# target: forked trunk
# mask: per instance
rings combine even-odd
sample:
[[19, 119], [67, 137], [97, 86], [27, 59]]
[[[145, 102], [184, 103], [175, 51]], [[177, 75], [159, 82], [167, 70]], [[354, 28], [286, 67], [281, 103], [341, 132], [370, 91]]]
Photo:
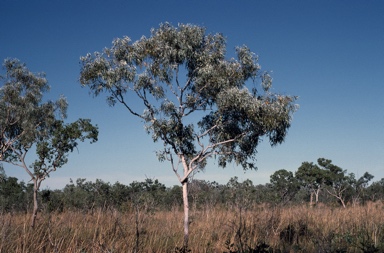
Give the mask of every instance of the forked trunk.
[[182, 183], [183, 193], [183, 197], [184, 215], [184, 241], [183, 246], [184, 250], [186, 250], [188, 249], [189, 231], [189, 211], [188, 192], [188, 180], [187, 180]]

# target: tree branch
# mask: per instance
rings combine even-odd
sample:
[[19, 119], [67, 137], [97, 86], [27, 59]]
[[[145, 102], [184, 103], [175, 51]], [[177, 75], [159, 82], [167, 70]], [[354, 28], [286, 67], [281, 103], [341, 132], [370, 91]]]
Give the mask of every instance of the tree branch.
[[131, 114], [141, 118], [143, 118], [142, 115], [139, 114], [133, 111], [128, 105], [125, 101], [123, 96], [121, 90], [118, 90], [116, 93], [114, 90], [110, 89], [111, 92], [114, 97], [122, 104], [126, 107]]
[[[172, 168], [172, 169], [176, 175], [179, 181], [181, 182], [181, 177], [179, 173], [177, 172], [178, 168], [175, 167], [172, 154], [168, 151], [165, 151], [166, 153], [169, 157], [169, 159], [167, 159], [171, 162]], [[180, 163], [179, 161], [178, 165]]]

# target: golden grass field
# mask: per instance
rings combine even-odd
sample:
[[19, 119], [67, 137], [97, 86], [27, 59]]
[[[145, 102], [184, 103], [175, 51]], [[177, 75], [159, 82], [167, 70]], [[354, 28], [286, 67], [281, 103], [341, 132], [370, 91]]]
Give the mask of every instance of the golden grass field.
[[[245, 211], [237, 209], [215, 208], [196, 211], [191, 210], [190, 239], [190, 246], [191, 252], [256, 252], [263, 244], [268, 252], [383, 252], [384, 234], [384, 204], [376, 202], [360, 206], [346, 208], [321, 206], [310, 208], [306, 206], [277, 207], [258, 206]], [[30, 214], [15, 214], [7, 213], [0, 216], [0, 253], [21, 252], [25, 253], [46, 252], [72, 252], [85, 253], [98, 252], [175, 252], [175, 247], [180, 247], [183, 240], [182, 227], [183, 211], [176, 208], [172, 211], [138, 212], [122, 212], [106, 209], [85, 213], [68, 211], [61, 213], [53, 213], [49, 214], [39, 213], [36, 227], [32, 229], [29, 225]]]

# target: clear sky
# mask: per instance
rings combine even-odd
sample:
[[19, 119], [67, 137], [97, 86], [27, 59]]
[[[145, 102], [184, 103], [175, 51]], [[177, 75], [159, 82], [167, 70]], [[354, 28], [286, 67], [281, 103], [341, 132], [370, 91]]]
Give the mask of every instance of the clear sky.
[[[238, 176], [240, 180], [249, 178], [256, 184], [269, 182], [269, 176], [276, 170], [283, 169], [294, 171], [305, 161], [314, 162], [321, 157], [331, 159], [333, 163], [360, 177], [366, 170], [375, 176], [374, 181], [384, 178], [384, 1], [378, 0], [365, 1], [339, 0], [305, 1], [299, 0], [285, 1], [269, 0], [229, 1], [223, 0], [167, 1], [45, 0], [36, 1], [0, 0], [0, 59], [19, 58], [32, 72], [45, 72], [52, 88], [47, 98], [56, 100], [62, 93], [69, 101], [68, 122], [81, 118], [89, 118], [100, 127], [99, 142], [91, 145], [85, 142], [69, 158], [69, 163], [54, 173], [43, 183], [42, 188], [63, 188], [71, 179], [84, 178], [90, 180], [101, 179], [113, 183], [117, 181], [127, 184], [135, 180], [141, 181], [147, 178], [156, 178], [168, 186], [179, 184], [169, 164], [158, 162], [154, 152], [158, 147], [145, 132], [139, 119], [129, 115], [121, 106], [109, 108], [103, 96], [93, 98], [87, 89], [81, 87], [78, 80], [80, 71], [79, 58], [89, 52], [100, 51], [105, 47], [110, 47], [114, 38], [128, 36], [134, 41], [139, 39], [142, 35], [149, 36], [151, 27], [157, 28], [161, 22], [180, 23], [190, 23], [206, 27], [208, 33], [221, 32], [227, 37], [227, 52], [232, 55], [235, 46], [246, 44], [258, 57], [263, 70], [273, 71], [274, 84], [273, 91], [284, 94], [299, 96], [300, 109], [295, 113], [286, 141], [282, 145], [271, 148], [266, 140], [259, 146], [257, 162], [258, 170], [243, 172], [241, 168], [231, 165], [222, 170], [212, 160], [204, 173], [199, 173], [196, 178], [225, 183], [233, 176]], [[6, 165], [6, 174], [28, 181], [27, 174], [20, 168]], [[30, 159], [34, 158], [31, 152]]]

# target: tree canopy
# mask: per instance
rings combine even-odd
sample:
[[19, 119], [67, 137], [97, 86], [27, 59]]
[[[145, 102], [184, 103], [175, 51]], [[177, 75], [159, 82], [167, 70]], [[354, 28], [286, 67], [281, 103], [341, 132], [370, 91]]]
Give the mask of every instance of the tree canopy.
[[[293, 103], [296, 97], [270, 93], [272, 79], [267, 72], [262, 73], [255, 54], [246, 46], [236, 47], [237, 59], [226, 59], [226, 44], [223, 34], [207, 34], [204, 27], [180, 24], [177, 28], [165, 22], [157, 29], [152, 29], [150, 38], [143, 37], [132, 43], [130, 38], [115, 39], [111, 48], [81, 57], [82, 64], [80, 80], [83, 86], [88, 86], [93, 94], [97, 96], [104, 91], [108, 93], [108, 104], [113, 105], [118, 102], [124, 105], [131, 113], [144, 121], [146, 129], [152, 136], [154, 141], [163, 140], [164, 150], [158, 153], [161, 160], [168, 158], [172, 161], [172, 155], [181, 159], [189, 168], [191, 173], [194, 169], [204, 168], [206, 158], [216, 154], [219, 160], [219, 165], [224, 167], [227, 163], [234, 161], [246, 168], [253, 168], [256, 149], [261, 137], [265, 135], [269, 137], [271, 144], [275, 145], [283, 141], [291, 122], [291, 116], [296, 107]], [[249, 90], [246, 85], [248, 80], [261, 80], [261, 89]], [[129, 93], [134, 93], [144, 104], [142, 111], [137, 110], [132, 97]], [[192, 113], [202, 117], [193, 124]]]
[[[219, 166], [224, 167], [230, 162], [234, 162], [246, 169], [255, 168], [256, 149], [263, 135], [268, 137], [272, 146], [283, 142], [291, 123], [291, 117], [296, 108], [294, 96], [276, 94], [271, 92], [272, 78], [267, 72], [262, 72], [256, 55], [246, 46], [236, 47], [235, 52], [237, 58], [226, 59], [226, 46], [225, 37], [221, 34], [207, 34], [205, 28], [188, 24], [180, 24], [176, 27], [164, 22], [158, 29], [152, 29], [150, 38], [144, 37], [134, 42], [128, 37], [119, 38], [114, 40], [111, 48], [81, 57], [81, 70], [80, 81], [83, 86], [88, 86], [95, 97], [104, 92], [108, 93], [107, 102], [112, 106], [119, 102], [132, 114], [138, 117], [144, 122], [145, 128], [155, 141], [162, 141], [164, 149], [157, 152], [159, 160], [169, 160], [176, 175], [183, 186], [184, 198], [187, 203], [187, 181], [191, 174], [206, 167], [206, 158], [217, 157]], [[252, 90], [248, 88], [249, 81], [254, 83]], [[139, 110], [137, 100], [143, 105]], [[183, 174], [178, 169], [182, 166]]]
[[[0, 162], [6, 162], [17, 166], [23, 168], [30, 177], [34, 184], [34, 210], [31, 225], [34, 226], [35, 217], [37, 212], [37, 193], [43, 180], [45, 180], [52, 172], [66, 164], [68, 155], [78, 145], [78, 141], [83, 141], [88, 138], [93, 142], [97, 141], [98, 131], [97, 127], [93, 126], [89, 119], [80, 119], [73, 123], [67, 124], [63, 121], [66, 117], [67, 103], [64, 96], [55, 101], [44, 101], [43, 96], [50, 88], [44, 74], [35, 74], [29, 71], [25, 65], [16, 59], [6, 59], [3, 65], [7, 73], [0, 79], [3, 83], [0, 89]], [[32, 149], [36, 149], [37, 159], [31, 164], [27, 164], [25, 159], [27, 154]]]

